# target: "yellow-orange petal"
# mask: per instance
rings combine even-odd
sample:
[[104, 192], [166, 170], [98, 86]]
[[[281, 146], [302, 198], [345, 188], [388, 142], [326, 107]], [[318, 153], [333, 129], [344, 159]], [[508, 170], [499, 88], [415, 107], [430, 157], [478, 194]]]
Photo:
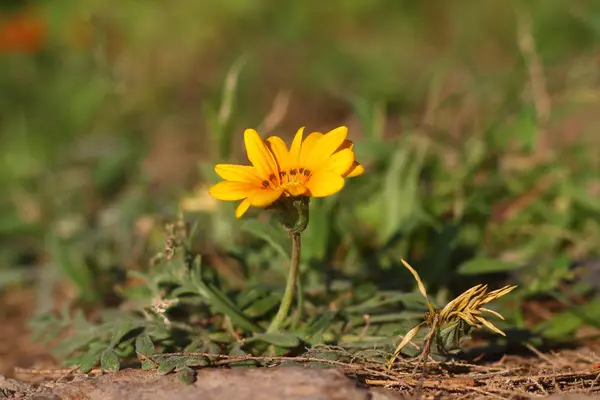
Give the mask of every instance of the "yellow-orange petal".
[[265, 207], [277, 201], [282, 194], [284, 190], [279, 189], [277, 190], [258, 190], [253, 193], [249, 198], [252, 206], [259, 207]]
[[346, 138], [348, 131], [348, 127], [342, 126], [332, 130], [324, 135], [323, 137], [316, 142], [313, 147], [307, 155], [305, 161], [302, 165], [306, 168], [313, 170], [315, 170], [343, 144]]
[[347, 149], [342, 150], [335, 153], [326, 159], [319, 168], [319, 169], [312, 172], [317, 172], [323, 170], [335, 173], [341, 176], [345, 174], [350, 168], [353, 164], [355, 159], [354, 157], [354, 153], [351, 149], [347, 148]]
[[247, 198], [240, 203], [236, 209], [235, 214], [236, 218], [240, 218], [242, 215], [246, 213], [246, 212], [249, 208], [251, 204], [250, 200]]
[[348, 171], [342, 176], [347, 177], [355, 177], [360, 175], [364, 173], [365, 171], [364, 167], [359, 163], [355, 161], [354, 161], [352, 165]]
[[308, 188], [312, 197], [325, 197], [333, 194], [341, 190], [344, 185], [344, 178], [337, 174], [324, 169], [313, 174], [307, 182], [305, 186]]
[[299, 160], [299, 165], [306, 167], [306, 162], [307, 162], [317, 143], [323, 136], [323, 134], [319, 132], [312, 132], [306, 137], [302, 143], [300, 151]]
[[247, 197], [257, 190], [257, 186], [249, 183], [243, 182], [239, 182], [223, 181], [216, 184], [209, 189], [210, 195], [219, 200], [231, 201], [235, 200], [239, 200]]
[[271, 152], [268, 149], [256, 130], [252, 129], [246, 129], [244, 133], [244, 138], [248, 159], [256, 169], [260, 177], [266, 180], [271, 180], [271, 175], [274, 175], [274, 179], [279, 183], [279, 173], [275, 159]]
[[302, 145], [303, 133], [305, 128], [301, 126], [298, 130], [294, 137], [294, 138], [290, 147], [289, 154], [291, 162], [295, 167], [299, 163]]
[[280, 138], [276, 136], [270, 136], [266, 141], [267, 146], [274, 156], [279, 169], [281, 171], [289, 168], [289, 163], [290, 159], [289, 152], [287, 146], [284, 141]]
[[229, 164], [217, 164], [214, 169], [217, 174], [223, 179], [228, 181], [245, 182], [252, 183], [259, 182], [262, 180], [258, 175], [256, 170], [253, 166], [249, 166]]

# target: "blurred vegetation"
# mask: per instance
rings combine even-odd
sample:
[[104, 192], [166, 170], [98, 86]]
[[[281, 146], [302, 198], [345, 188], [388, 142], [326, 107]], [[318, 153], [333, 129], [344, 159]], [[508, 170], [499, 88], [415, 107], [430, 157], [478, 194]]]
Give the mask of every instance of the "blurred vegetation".
[[[405, 334], [426, 309], [399, 259], [406, 258], [417, 270], [440, 304], [475, 283], [518, 284], [519, 288], [497, 304], [509, 321], [500, 330], [524, 329], [545, 340], [571, 340], [582, 324], [597, 327], [600, 316], [598, 264], [600, 249], [600, 88], [600, 3], [591, 1], [471, 2], [352, 0], [321, 2], [230, 1], [210, 4], [185, 0], [168, 2], [126, 0], [116, 8], [98, 0], [2, 4], [0, 30], [0, 150], [0, 183], [6, 195], [0, 198], [0, 291], [11, 285], [35, 284], [38, 289], [38, 313], [31, 326], [51, 339], [64, 330], [72, 334], [56, 348], [56, 355], [90, 367], [101, 358], [114, 367], [115, 354], [125, 358], [154, 342], [165, 350], [264, 351], [264, 341], [288, 349], [306, 343], [339, 343], [348, 347], [392, 349], [396, 334]], [[232, 204], [217, 204], [206, 194], [215, 161], [243, 161], [241, 133], [245, 127], [257, 127], [262, 134], [289, 137], [301, 126], [320, 131], [347, 124], [367, 174], [350, 182], [340, 195], [312, 203], [311, 222], [303, 243], [302, 266], [306, 297], [287, 334], [238, 342], [235, 338], [260, 333], [274, 312], [285, 280], [289, 242], [265, 212], [256, 220], [234, 220]], [[177, 220], [181, 205], [196, 234], [180, 236], [174, 258], [149, 261], [163, 247], [168, 234], [163, 223]], [[66, 304], [61, 316], [49, 313], [57, 303]], [[528, 306], [532, 300], [554, 311]]]

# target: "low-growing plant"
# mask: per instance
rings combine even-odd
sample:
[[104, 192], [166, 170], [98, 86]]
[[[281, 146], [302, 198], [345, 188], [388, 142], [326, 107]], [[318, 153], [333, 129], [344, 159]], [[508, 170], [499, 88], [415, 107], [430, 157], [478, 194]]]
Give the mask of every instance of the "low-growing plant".
[[505, 295], [514, 290], [517, 286], [505, 286], [487, 293], [487, 285], [479, 284], [465, 291], [448, 303], [441, 309], [437, 309], [431, 304], [424, 285], [417, 271], [405, 261], [401, 260], [405, 267], [410, 271], [417, 283], [419, 291], [426, 301], [429, 309], [425, 315], [424, 320], [409, 331], [398, 345], [393, 356], [389, 361], [388, 368], [392, 367], [394, 362], [404, 347], [411, 342], [424, 326], [428, 324], [429, 330], [420, 357], [420, 361], [426, 361], [429, 356], [432, 344], [436, 344], [436, 353], [446, 355], [453, 351], [460, 349], [460, 342], [467, 337], [472, 328], [480, 328], [484, 326], [495, 333], [505, 336], [504, 332], [499, 329], [486, 319], [483, 312], [493, 315], [504, 320], [502, 315], [491, 309], [484, 307], [488, 303]]

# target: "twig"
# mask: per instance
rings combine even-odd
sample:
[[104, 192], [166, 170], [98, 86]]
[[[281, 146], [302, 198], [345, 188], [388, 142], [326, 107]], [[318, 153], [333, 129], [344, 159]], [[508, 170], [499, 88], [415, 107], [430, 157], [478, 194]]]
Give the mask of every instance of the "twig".
[[63, 374], [56, 379], [54, 380], [56, 381], [53, 382], [58, 383], [65, 378], [70, 375], [71, 375], [80, 368], [79, 366], [75, 366], [75, 367], [68, 371]]
[[364, 314], [363, 317], [365, 324], [358, 336], [360, 341], [361, 340], [362, 340], [367, 333], [371, 323], [371, 319], [369, 314]]
[[[360, 364], [354, 364], [341, 361], [325, 359], [316, 357], [302, 357], [280, 356], [232, 356], [220, 354], [208, 353], [188, 353], [180, 352], [178, 353], [166, 353], [153, 355], [153, 357], [185, 356], [194, 357], [202, 357], [210, 359], [215, 359], [218, 361], [213, 361], [213, 366], [220, 366], [232, 364], [240, 362], [254, 361], [272, 363], [288, 362], [307, 363], [316, 362], [329, 364], [339, 366], [355, 373], [359, 372], [368, 373], [377, 376], [385, 377], [389, 379], [396, 379], [403, 376], [402, 374], [395, 374], [381, 370], [370, 368]], [[403, 375], [408, 376], [409, 374]]]
[[[49, 376], [53, 376], [58, 375], [61, 379], [63, 375], [67, 376], [74, 373], [79, 367], [75, 368], [58, 368], [54, 369], [48, 368], [38, 369], [32, 368], [14, 367], [14, 371], [15, 375], [30, 375]], [[101, 375], [107, 372], [102, 369], [93, 369], [86, 374], [90, 375]]]
[[555, 362], [555, 361], [551, 359], [547, 356], [539, 351], [539, 350], [532, 345], [528, 343], [524, 346], [531, 351], [538, 357], [542, 359], [557, 368], [559, 367]]
[[[421, 382], [421, 386], [426, 389], [433, 389], [451, 392], [459, 392], [470, 391], [486, 395], [487, 396], [503, 399], [506, 398], [497, 394], [468, 384], [464, 385], [466, 381], [465, 377], [460, 379], [454, 379], [438, 381], [428, 380]], [[419, 382], [409, 379], [401, 381], [397, 380], [374, 380], [368, 379], [364, 382], [372, 386], [399, 387], [415, 387]], [[502, 393], [506, 395], [511, 395], [515, 394], [501, 389], [495, 388], [493, 390], [499, 393]]]

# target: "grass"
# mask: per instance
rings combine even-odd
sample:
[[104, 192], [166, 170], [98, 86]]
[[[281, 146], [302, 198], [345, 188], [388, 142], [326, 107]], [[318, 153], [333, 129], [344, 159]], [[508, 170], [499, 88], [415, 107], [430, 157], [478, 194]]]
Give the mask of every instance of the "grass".
[[[3, 52], [0, 67], [0, 85], [3, 95], [0, 111], [1, 184], [6, 194], [0, 201], [0, 291], [19, 283], [38, 286], [40, 308], [31, 325], [36, 334], [49, 340], [66, 335], [55, 347], [55, 355], [67, 364], [112, 369], [144, 352], [197, 352], [253, 356], [299, 355], [305, 346], [338, 345], [353, 353], [375, 348], [390, 356], [397, 338], [417, 324], [427, 309], [400, 259], [405, 258], [417, 269], [435, 302], [441, 305], [475, 284], [520, 286], [496, 304], [507, 320], [498, 325], [512, 342], [511, 329], [531, 332], [530, 344], [574, 341], [583, 325], [598, 329], [599, 297], [592, 280], [579, 277], [586, 271], [577, 264], [600, 257], [598, 126], [598, 5], [586, 1], [571, 5], [558, 1], [504, 3], [340, 1], [311, 6], [232, 1], [209, 7], [183, 0], [169, 6], [156, 2], [127, 2], [117, 10], [89, 0], [74, 5], [64, 1], [32, 5], [30, 18], [41, 18], [48, 29], [35, 53]], [[301, 277], [304, 290], [284, 333], [264, 333], [281, 299], [291, 245], [268, 213], [236, 221], [230, 204], [216, 204], [205, 191], [216, 178], [212, 172], [214, 162], [243, 160], [241, 134], [245, 127], [259, 127], [262, 134], [292, 135], [300, 125], [310, 130], [325, 130], [346, 123], [368, 173], [351, 181], [340, 195], [311, 203], [311, 222], [303, 237]], [[527, 302], [550, 298], [559, 303], [560, 310], [541, 322], [525, 312]], [[75, 290], [67, 292], [62, 314], [50, 310], [52, 288], [62, 282]], [[187, 367], [191, 360], [148, 366], [166, 370]], [[5, 24], [19, 11], [6, 9], [1, 12]], [[417, 355], [417, 349], [406, 347], [405, 355]]]

